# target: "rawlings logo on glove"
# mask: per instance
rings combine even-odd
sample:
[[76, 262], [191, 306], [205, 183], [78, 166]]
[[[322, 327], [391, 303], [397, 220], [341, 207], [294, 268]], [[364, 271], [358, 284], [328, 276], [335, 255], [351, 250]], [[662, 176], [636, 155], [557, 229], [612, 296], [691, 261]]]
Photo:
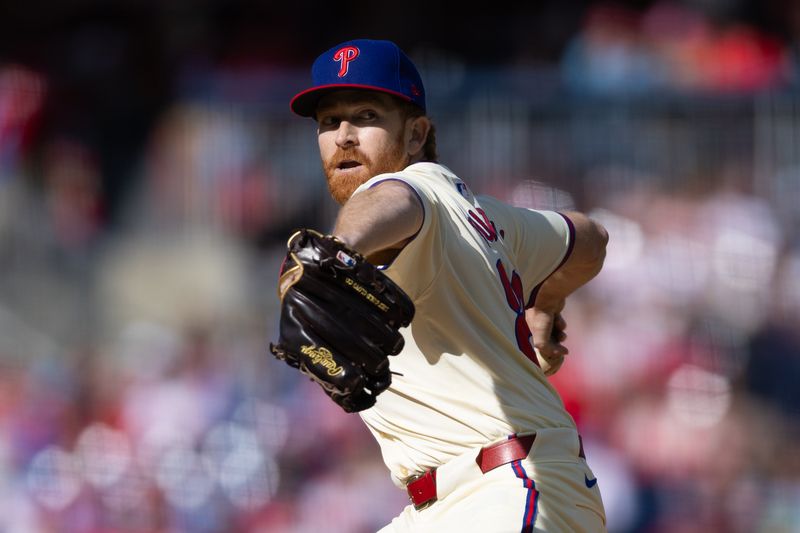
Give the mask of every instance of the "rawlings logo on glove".
[[414, 315], [414, 304], [395, 283], [356, 252], [349, 249], [338, 239], [310, 230], [300, 230], [289, 239], [287, 256], [282, 267], [278, 285], [281, 308], [279, 343], [270, 345], [270, 350], [277, 358], [298, 369], [320, 385], [327, 394], [347, 412], [361, 411], [373, 406], [378, 395], [391, 385], [388, 355], [397, 355], [403, 347], [403, 339], [398, 330], [409, 325]]
[[337, 366], [336, 362], [334, 361], [332, 352], [325, 347], [318, 348], [310, 346], [301, 346], [301, 353], [310, 357], [312, 362], [326, 368], [328, 376], [336, 376], [342, 373], [343, 370], [341, 366]]

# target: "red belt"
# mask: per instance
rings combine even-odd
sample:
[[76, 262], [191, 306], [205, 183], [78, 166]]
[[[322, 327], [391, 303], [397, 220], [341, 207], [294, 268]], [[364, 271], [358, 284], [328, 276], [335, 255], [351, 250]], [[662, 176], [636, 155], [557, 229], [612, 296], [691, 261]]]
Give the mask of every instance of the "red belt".
[[[526, 458], [537, 435], [533, 434], [519, 437], [514, 436], [505, 441], [496, 443], [481, 449], [476, 458], [476, 462], [483, 474], [505, 464]], [[410, 498], [416, 510], [421, 510], [430, 506], [437, 500], [436, 481], [436, 468], [414, 477], [408, 482], [406, 487]], [[582, 441], [579, 436], [580, 444], [579, 457], [585, 458]]]

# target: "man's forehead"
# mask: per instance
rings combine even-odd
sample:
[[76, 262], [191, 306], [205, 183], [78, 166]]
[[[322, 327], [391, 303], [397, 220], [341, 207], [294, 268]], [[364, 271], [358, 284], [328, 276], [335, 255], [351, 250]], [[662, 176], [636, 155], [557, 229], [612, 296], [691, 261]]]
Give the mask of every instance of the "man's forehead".
[[317, 112], [330, 110], [338, 107], [365, 104], [370, 104], [377, 105], [386, 109], [392, 108], [397, 106], [392, 97], [375, 91], [346, 89], [332, 92], [322, 97], [317, 106]]

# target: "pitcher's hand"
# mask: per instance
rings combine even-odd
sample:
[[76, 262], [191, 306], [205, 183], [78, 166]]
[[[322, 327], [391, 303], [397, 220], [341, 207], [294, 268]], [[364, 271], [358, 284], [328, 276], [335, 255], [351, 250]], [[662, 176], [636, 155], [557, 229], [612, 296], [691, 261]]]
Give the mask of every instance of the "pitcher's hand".
[[562, 344], [567, 338], [565, 331], [567, 324], [561, 313], [566, 301], [562, 300], [555, 305], [545, 310], [534, 306], [526, 311], [526, 320], [531, 331], [533, 344], [541, 367], [547, 376], [553, 375], [561, 368], [565, 357], [569, 352], [568, 348]]

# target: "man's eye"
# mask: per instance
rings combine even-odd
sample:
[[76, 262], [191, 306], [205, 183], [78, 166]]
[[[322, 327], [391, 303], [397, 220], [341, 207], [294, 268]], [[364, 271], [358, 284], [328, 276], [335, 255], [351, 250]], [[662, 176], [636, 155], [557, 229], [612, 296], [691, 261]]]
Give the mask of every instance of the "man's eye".
[[377, 116], [377, 114], [373, 111], [365, 111], [359, 114], [359, 115], [362, 120], [374, 120]]
[[333, 126], [337, 123], [337, 119], [335, 117], [331, 116], [325, 116], [320, 119], [319, 124], [322, 126], [328, 127]]

